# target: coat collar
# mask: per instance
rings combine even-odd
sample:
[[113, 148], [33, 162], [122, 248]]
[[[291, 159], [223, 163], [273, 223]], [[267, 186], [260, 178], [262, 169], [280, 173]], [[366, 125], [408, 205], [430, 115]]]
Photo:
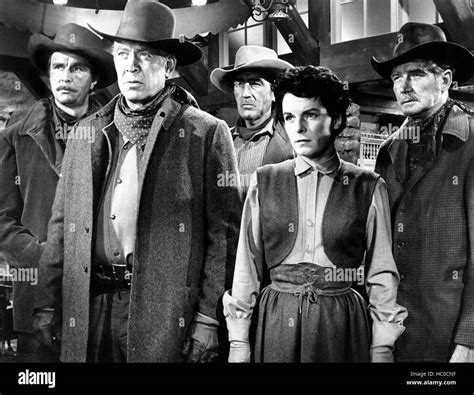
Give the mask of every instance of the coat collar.
[[[406, 161], [408, 148], [408, 144], [404, 135], [404, 127], [407, 123], [406, 119], [405, 121], [397, 132], [390, 136], [387, 142], [387, 151], [396, 173], [399, 182], [403, 184], [406, 179], [407, 165]], [[470, 133], [469, 120], [469, 115], [457, 105], [453, 105], [443, 126], [441, 132], [443, 136], [449, 135], [458, 139], [464, 143], [468, 141]], [[422, 164], [418, 172], [412, 174], [407, 184], [406, 189], [412, 188], [434, 165], [435, 161], [431, 161]]]
[[59, 175], [61, 165], [60, 161], [55, 161], [55, 149], [54, 145], [55, 133], [56, 132], [54, 124], [52, 104], [51, 99], [42, 99], [35, 103], [31, 110], [26, 114], [22, 126], [19, 130], [19, 135], [24, 136], [28, 135], [34, 140], [42, 152], [50, 167]]

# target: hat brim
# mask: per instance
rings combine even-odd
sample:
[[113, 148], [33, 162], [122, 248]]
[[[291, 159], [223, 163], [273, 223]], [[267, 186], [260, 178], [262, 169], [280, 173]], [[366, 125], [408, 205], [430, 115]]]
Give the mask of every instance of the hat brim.
[[83, 57], [89, 61], [94, 72], [98, 75], [99, 79], [95, 89], [104, 88], [114, 83], [117, 79], [112, 55], [104, 50], [96, 48], [85, 48], [81, 49], [71, 48], [57, 43], [45, 36], [40, 34], [33, 34], [30, 38], [28, 44], [28, 50], [31, 61], [38, 71], [44, 75], [48, 75], [48, 63], [51, 55], [55, 52], [64, 52], [73, 53]]
[[210, 77], [211, 82], [220, 90], [226, 93], [233, 93], [233, 78], [237, 75], [243, 72], [252, 71], [261, 72], [269, 76], [272, 82], [279, 74], [289, 68], [293, 68], [294, 66], [284, 60], [278, 59], [265, 59], [253, 62], [250, 62], [238, 67], [230, 66], [213, 70]]
[[176, 56], [178, 66], [184, 66], [192, 64], [201, 59], [202, 55], [201, 49], [196, 45], [188, 41], [175, 38], [164, 39], [153, 41], [138, 40], [138, 39], [107, 34], [96, 29], [88, 24], [89, 28], [102, 37], [112, 42], [119, 40], [130, 41], [149, 45], [155, 48], [162, 49]]
[[473, 57], [469, 51], [464, 47], [455, 43], [440, 41], [421, 44], [412, 48], [401, 55], [385, 61], [380, 61], [372, 56], [371, 63], [374, 69], [384, 78], [391, 81], [391, 75], [393, 68], [401, 64], [418, 59], [429, 59], [444, 64], [448, 64], [455, 68], [456, 72], [454, 78], [458, 82], [463, 82], [469, 79], [473, 74], [473, 68], [474, 64]]

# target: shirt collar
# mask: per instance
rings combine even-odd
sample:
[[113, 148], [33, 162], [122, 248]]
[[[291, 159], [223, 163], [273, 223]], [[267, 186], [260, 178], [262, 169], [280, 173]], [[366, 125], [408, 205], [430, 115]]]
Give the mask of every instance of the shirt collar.
[[338, 169], [340, 165], [340, 158], [338, 154], [334, 148], [328, 154], [316, 160], [306, 157], [298, 155], [296, 159], [295, 170], [295, 175], [299, 176], [311, 169], [311, 171], [317, 171], [322, 174], [326, 175], [332, 173]]
[[[273, 136], [274, 132], [274, 118], [272, 117], [263, 128], [254, 134], [253, 133], [252, 137], [248, 139], [251, 140], [258, 136], [260, 136], [266, 133], [267, 133], [271, 136]], [[239, 131], [240, 131], [242, 127], [238, 126], [236, 126], [233, 130], [233, 135], [234, 139], [237, 137], [243, 138], [240, 133]], [[249, 130], [248, 128], [245, 129]]]

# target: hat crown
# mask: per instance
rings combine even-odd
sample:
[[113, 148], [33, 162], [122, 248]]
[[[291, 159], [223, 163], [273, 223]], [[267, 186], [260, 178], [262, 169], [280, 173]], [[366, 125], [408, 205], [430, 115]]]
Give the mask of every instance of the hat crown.
[[155, 2], [143, 1], [129, 1], [124, 10], [116, 36], [133, 41], [152, 42], [160, 40], [173, 38], [175, 27], [175, 16], [171, 9], [163, 4]]
[[408, 22], [402, 26], [397, 36], [397, 43], [394, 49], [393, 57], [399, 56], [407, 52], [418, 45], [434, 42], [448, 42], [444, 33], [438, 26], [422, 23]]
[[269, 48], [258, 46], [243, 46], [239, 48], [236, 54], [235, 61], [235, 68], [244, 66], [249, 63], [264, 60], [277, 60], [278, 56], [276, 52]]
[[64, 46], [73, 50], [83, 49], [88, 48], [94, 48], [101, 49], [101, 39], [95, 34], [86, 28], [79, 25], [73, 23], [69, 23], [60, 27], [57, 32], [53, 40], [54, 43]]

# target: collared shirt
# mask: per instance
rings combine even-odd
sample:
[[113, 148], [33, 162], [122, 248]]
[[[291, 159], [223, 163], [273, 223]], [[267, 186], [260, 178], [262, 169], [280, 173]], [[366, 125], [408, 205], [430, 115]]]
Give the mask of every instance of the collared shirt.
[[[398, 273], [391, 252], [391, 228], [389, 203], [385, 183], [379, 178], [374, 192], [366, 223], [366, 251], [372, 251], [366, 254], [365, 265], [365, 282], [370, 302], [369, 310], [373, 321], [372, 346], [392, 346], [404, 329], [402, 323], [407, 315], [406, 309], [396, 303], [398, 280]], [[340, 160], [336, 152], [332, 153], [316, 163], [299, 155], [296, 159], [295, 173], [297, 177], [298, 199], [299, 210], [298, 215], [298, 227], [295, 245], [283, 264], [295, 264], [301, 262], [310, 262], [325, 267], [336, 267], [325, 254], [322, 243], [322, 219], [333, 180], [331, 175], [340, 167]], [[232, 289], [232, 296], [228, 291], [224, 296], [224, 311], [237, 320], [228, 321], [229, 339], [248, 341], [249, 324], [260, 288], [260, 280], [256, 267], [264, 263], [257, 179], [255, 174], [252, 179], [244, 207]]]
[[234, 146], [237, 155], [238, 165], [242, 188], [245, 194], [247, 192], [251, 177], [258, 167], [262, 166], [267, 147], [270, 140], [274, 133], [273, 127], [274, 122], [273, 117], [264, 127], [249, 138], [244, 138], [239, 132], [239, 127], [234, 128], [233, 133]]
[[99, 206], [94, 260], [96, 263], [125, 265], [130, 259], [133, 253], [136, 233], [136, 219], [138, 207], [138, 166], [139, 160], [136, 146], [132, 144], [112, 125], [113, 130], [108, 132], [109, 137], [112, 141], [113, 153], [111, 168], [108, 178], [105, 191]]

